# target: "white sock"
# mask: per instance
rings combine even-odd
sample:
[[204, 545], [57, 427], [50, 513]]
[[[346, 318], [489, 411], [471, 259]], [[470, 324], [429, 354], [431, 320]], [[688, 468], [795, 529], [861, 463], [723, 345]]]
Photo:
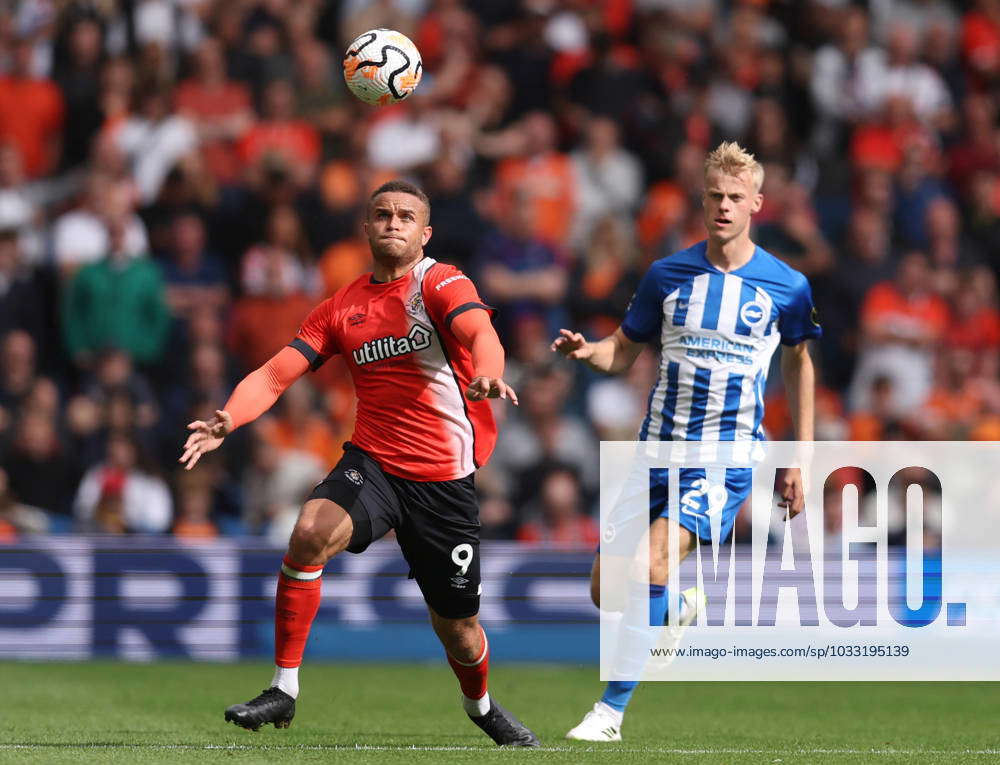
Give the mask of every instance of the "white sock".
[[481, 699], [472, 699], [463, 695], [462, 700], [463, 708], [468, 715], [475, 717], [480, 717], [486, 714], [490, 708], [490, 699], [489, 694], [487, 691]]
[[623, 720], [624, 711], [620, 711], [601, 701], [598, 701], [597, 704], [603, 712], [612, 718], [617, 726], [620, 728]]
[[274, 675], [270, 685], [276, 687], [293, 698], [297, 698], [299, 692], [298, 673], [299, 667], [294, 667], [288, 668], [276, 666]]

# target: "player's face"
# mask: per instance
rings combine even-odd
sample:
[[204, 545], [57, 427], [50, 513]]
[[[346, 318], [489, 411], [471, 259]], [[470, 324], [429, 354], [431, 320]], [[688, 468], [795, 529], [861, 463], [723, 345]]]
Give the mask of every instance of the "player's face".
[[706, 177], [703, 198], [704, 219], [709, 238], [723, 244], [737, 238], [747, 231], [751, 215], [759, 211], [763, 197], [755, 187], [750, 173], [746, 172], [738, 176], [729, 175], [717, 170], [710, 170]]
[[365, 227], [373, 255], [377, 258], [389, 259], [404, 262], [418, 258], [424, 246], [430, 238], [432, 229], [427, 223], [428, 210], [419, 198], [403, 192], [385, 192], [376, 197], [370, 204]]

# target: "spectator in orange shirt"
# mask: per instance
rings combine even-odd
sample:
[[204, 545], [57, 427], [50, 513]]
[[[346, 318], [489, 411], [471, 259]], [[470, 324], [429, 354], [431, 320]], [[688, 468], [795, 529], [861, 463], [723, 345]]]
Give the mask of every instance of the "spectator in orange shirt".
[[597, 522], [582, 509], [581, 488], [577, 476], [571, 468], [557, 465], [550, 468], [541, 481], [540, 500], [535, 511], [537, 515], [520, 526], [517, 532], [517, 540], [524, 542], [546, 545], [573, 545], [591, 548], [599, 542], [599, 532]]
[[569, 156], [556, 150], [556, 123], [550, 115], [542, 112], [532, 112], [525, 116], [518, 127], [523, 149], [521, 155], [503, 160], [497, 167], [496, 176], [498, 199], [498, 213], [501, 219], [509, 215], [518, 195], [525, 195], [532, 209], [531, 232], [533, 236], [551, 245], [561, 245], [566, 243], [576, 210], [574, 167]]
[[176, 479], [176, 494], [177, 498], [176, 517], [173, 527], [173, 535], [178, 538], [187, 540], [212, 539], [219, 536], [219, 530], [211, 519], [213, 500], [213, 485], [218, 478], [212, 469], [207, 466], [201, 470], [191, 471], [177, 470]]
[[924, 409], [918, 413], [917, 419], [923, 432], [922, 436], [929, 440], [965, 440], [973, 426], [977, 423], [984, 407], [984, 392], [982, 382], [975, 374], [976, 356], [971, 350], [957, 347], [948, 347], [939, 355], [936, 382]]
[[350, 433], [335, 432], [331, 426], [329, 417], [319, 412], [314, 405], [317, 393], [308, 380], [300, 379], [285, 392], [281, 399], [281, 404], [277, 413], [261, 420], [258, 432], [261, 438], [282, 453], [293, 451], [303, 452], [313, 455], [323, 464], [335, 464], [342, 454], [342, 443], [350, 437]]
[[310, 181], [320, 156], [320, 137], [315, 128], [308, 122], [294, 118], [295, 94], [291, 81], [277, 78], [266, 86], [263, 95], [263, 119], [246, 132], [238, 143], [238, 157], [250, 172], [260, 172], [265, 160], [289, 168], [297, 182], [303, 185]]
[[933, 276], [927, 256], [921, 252], [911, 252], [901, 260], [895, 281], [879, 283], [868, 292], [861, 309], [862, 340], [859, 361], [851, 387], [850, 400], [852, 409], [868, 408], [872, 381], [879, 376], [889, 377], [894, 388], [893, 406], [897, 413], [912, 411], [923, 405], [931, 389], [933, 374], [933, 355], [935, 347], [944, 337], [950, 318], [946, 302], [932, 291]]
[[199, 137], [204, 160], [211, 175], [220, 183], [230, 183], [237, 179], [240, 167], [234, 143], [251, 127], [254, 117], [249, 89], [243, 84], [227, 79], [222, 46], [216, 38], [206, 38], [198, 48], [195, 58], [195, 76], [184, 80], [177, 89], [176, 106], [180, 112], [195, 124]]
[[955, 315], [947, 334], [947, 345], [951, 347], [964, 348], [979, 354], [989, 354], [995, 356], [1000, 349], [1000, 312], [997, 307], [997, 290], [995, 278], [991, 270], [984, 266], [979, 266], [964, 274], [960, 279], [954, 302]]
[[30, 179], [45, 175], [57, 166], [61, 150], [61, 134], [64, 118], [64, 102], [59, 88], [50, 80], [33, 77], [30, 70], [33, 47], [31, 39], [21, 38], [14, 44], [11, 71], [0, 78], [0, 141], [8, 140], [16, 146], [21, 157], [26, 174]]
[[293, 337], [302, 321], [315, 304], [314, 300], [284, 278], [283, 263], [280, 251], [268, 250], [273, 254], [265, 260], [262, 270], [262, 288], [259, 294], [245, 296], [235, 303], [230, 319], [227, 336], [227, 345], [239, 360], [244, 370], [251, 370], [263, 365], [268, 359], [288, 343], [288, 338]]
[[995, 80], [1000, 72], [1000, 8], [990, 0], [977, 0], [972, 9], [962, 18], [961, 43], [962, 56], [974, 77], [976, 84], [983, 86]]
[[319, 268], [323, 283], [325, 296], [330, 297], [339, 289], [347, 285], [367, 270], [371, 260], [370, 249], [366, 241], [361, 236], [357, 236], [332, 243], [324, 252], [319, 263]]

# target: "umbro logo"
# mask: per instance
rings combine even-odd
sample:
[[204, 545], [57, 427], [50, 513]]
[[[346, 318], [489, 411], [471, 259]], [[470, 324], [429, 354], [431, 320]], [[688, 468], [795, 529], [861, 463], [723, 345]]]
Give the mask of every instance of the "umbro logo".
[[356, 313], [348, 317], [348, 323], [352, 326], [357, 326], [363, 323], [366, 318], [366, 314], [362, 313]]

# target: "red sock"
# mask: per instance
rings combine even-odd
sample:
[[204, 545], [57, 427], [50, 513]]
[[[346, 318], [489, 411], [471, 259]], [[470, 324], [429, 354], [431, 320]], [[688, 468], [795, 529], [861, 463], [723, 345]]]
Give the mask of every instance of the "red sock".
[[462, 692], [468, 699], [480, 699], [487, 693], [487, 681], [489, 662], [489, 648], [485, 631], [481, 629], [483, 641], [481, 654], [475, 661], [468, 663], [460, 662], [447, 653], [447, 658], [450, 665], [459, 681]]
[[275, 664], [280, 667], [297, 667], [301, 665], [306, 641], [321, 600], [321, 577], [323, 566], [306, 566], [295, 563], [286, 556], [283, 561], [277, 587], [275, 618]]

